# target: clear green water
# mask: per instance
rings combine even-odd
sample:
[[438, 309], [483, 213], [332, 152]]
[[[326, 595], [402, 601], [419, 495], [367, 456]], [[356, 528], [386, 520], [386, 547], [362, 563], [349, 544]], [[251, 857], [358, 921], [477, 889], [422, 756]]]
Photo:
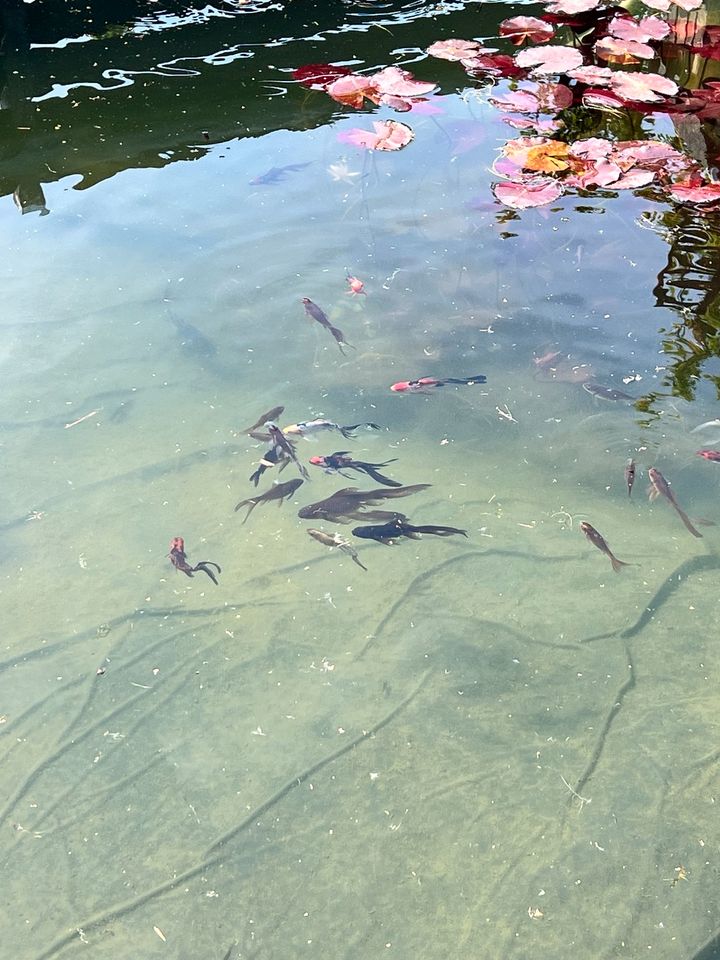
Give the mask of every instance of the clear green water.
[[[0, 205], [3, 238], [2, 429], [0, 741], [2, 768], [3, 955], [31, 960], [58, 956], [224, 958], [339, 957], [691, 957], [718, 930], [717, 709], [718, 531], [709, 526], [694, 540], [667, 504], [645, 500], [645, 467], [658, 465], [691, 515], [717, 521], [718, 467], [693, 455], [720, 435], [691, 429], [717, 415], [717, 404], [702, 389], [695, 403], [667, 398], [646, 427], [632, 405], [595, 400], [577, 385], [539, 378], [531, 358], [555, 348], [592, 367], [596, 381], [639, 394], [662, 378], [659, 329], [674, 321], [650, 293], [668, 248], [636, 223], [654, 204], [632, 196], [584, 202], [601, 213], [578, 212], [573, 198], [501, 225], [488, 205], [491, 161], [507, 132], [481, 98], [448, 95], [441, 116], [413, 118], [416, 142], [401, 154], [365, 156], [337, 143], [336, 133], [367, 118], [218, 144], [193, 161], [121, 172], [79, 192], [70, 176], [44, 186], [50, 216], [20, 215], [6, 196]], [[247, 479], [264, 448], [241, 431], [276, 403], [286, 405], [283, 424], [323, 415], [342, 424], [376, 420], [383, 431], [299, 443], [302, 459], [350, 446], [361, 460], [397, 459], [392, 476], [433, 488], [402, 502], [413, 522], [465, 526], [470, 538], [408, 540], [394, 547], [356, 542], [367, 572], [308, 538], [296, 509], [350, 483], [315, 471], [291, 504], [259, 506], [244, 526], [233, 504], [253, 492]], [[388, 385], [417, 375], [464, 376], [486, 373], [487, 387], [449, 388], [432, 396], [395, 396]], [[209, 558], [223, 566], [220, 585], [175, 573], [166, 557], [169, 540], [183, 535], [191, 561]], [[318, 302], [357, 348], [343, 357], [327, 334], [303, 315], [302, 296]], [[590, 519], [629, 567], [619, 576], [577, 529]], [[274, 186], [249, 184], [268, 167], [308, 163]], [[622, 466], [633, 454], [643, 473], [628, 500]], [[171, 316], [195, 325], [216, 349], [183, 338]], [[346, 295], [347, 271], [365, 280], [368, 298]], [[359, 175], [335, 181], [328, 167], [340, 162]]]

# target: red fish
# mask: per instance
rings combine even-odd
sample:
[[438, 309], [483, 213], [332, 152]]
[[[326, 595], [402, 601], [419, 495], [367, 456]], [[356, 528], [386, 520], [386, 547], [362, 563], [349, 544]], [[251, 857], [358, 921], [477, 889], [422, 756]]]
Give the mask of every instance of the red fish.
[[720, 462], [720, 450], [704, 449], [697, 451], [697, 455], [698, 455], [709, 461]]
[[198, 571], [205, 572], [212, 581], [217, 585], [218, 581], [214, 573], [209, 567], [213, 567], [221, 574], [221, 567], [212, 561], [202, 561], [193, 566], [188, 562], [185, 551], [184, 541], [182, 537], [176, 537], [171, 540], [169, 557], [174, 567], [178, 570], [184, 573], [189, 577], [193, 577], [194, 573]]
[[463, 378], [445, 378], [441, 379], [432, 377], [423, 377], [413, 380], [397, 382], [390, 387], [391, 391], [396, 392], [428, 392], [429, 389], [441, 387], [448, 384], [459, 385], [472, 385], [485, 383], [487, 378], [483, 375], [473, 376], [475, 377]]

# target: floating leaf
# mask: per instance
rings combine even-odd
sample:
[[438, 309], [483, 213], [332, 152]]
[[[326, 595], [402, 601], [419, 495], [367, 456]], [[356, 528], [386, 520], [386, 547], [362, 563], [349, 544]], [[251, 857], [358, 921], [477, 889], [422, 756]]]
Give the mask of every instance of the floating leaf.
[[594, 10], [600, 5], [600, 0], [557, 0], [559, 1], [548, 5], [546, 9], [548, 13], [559, 14], [574, 14]]
[[653, 170], [639, 169], [634, 169], [624, 175], [612, 184], [612, 189], [633, 189], [648, 185], [654, 180], [655, 174]]
[[519, 117], [511, 117], [505, 116], [500, 119], [515, 129], [522, 130], [532, 130], [538, 134], [553, 133], [564, 126], [562, 121], [553, 119], [551, 120], [531, 119]]
[[626, 100], [638, 102], [648, 102], [661, 101], [664, 95], [673, 96], [679, 91], [676, 83], [668, 78], [654, 73], [628, 72], [617, 72], [610, 81], [610, 89], [620, 97]]
[[538, 178], [525, 182], [519, 181], [498, 183], [492, 188], [497, 199], [507, 206], [516, 209], [524, 209], [546, 205], [556, 200], [562, 195], [563, 189], [559, 182], [550, 178]]
[[432, 92], [437, 88], [437, 84], [430, 82], [424, 82], [415, 80], [410, 72], [391, 66], [376, 73], [367, 78], [382, 95], [408, 98], [424, 96]]
[[518, 66], [525, 68], [531, 68], [535, 74], [546, 74], [565, 73], [569, 70], [575, 69], [583, 63], [583, 58], [581, 53], [573, 47], [554, 45], [538, 49], [532, 48], [525, 49], [516, 55], [515, 60]]
[[520, 46], [525, 40], [531, 43], [544, 43], [549, 41], [554, 34], [553, 26], [535, 17], [517, 16], [502, 21], [499, 26], [499, 34], [509, 38], [513, 44]]
[[484, 49], [481, 44], [475, 41], [470, 41], [459, 39], [446, 39], [448, 40], [437, 41], [427, 48], [426, 52], [430, 55], [435, 57], [452, 61], [459, 61], [468, 58], [474, 57]]
[[344, 67], [336, 66], [329, 64], [308, 64], [300, 67], [294, 70], [292, 74], [293, 78], [301, 83], [301, 84], [310, 88], [322, 89], [340, 77], [349, 75], [351, 71]]
[[462, 64], [471, 76], [501, 76], [507, 78], [524, 77], [526, 72], [517, 66], [513, 57], [506, 54], [494, 53], [485, 53], [469, 59], [463, 59]]
[[528, 86], [500, 97], [490, 98], [490, 103], [502, 109], [520, 113], [556, 113], [572, 104], [573, 100], [573, 93], [566, 85], [542, 82], [540, 83], [530, 83]]
[[656, 55], [654, 49], [648, 45], [633, 40], [619, 39], [608, 36], [597, 41], [594, 47], [596, 55], [604, 61], [620, 64], [629, 64], [636, 63], [641, 59], [652, 59]]
[[690, 47], [690, 51], [706, 59], [720, 60], [720, 45], [716, 42], [711, 44], [706, 44], [698, 46], [694, 45]]
[[335, 100], [343, 104], [358, 109], [363, 107], [365, 97], [372, 98], [376, 93], [372, 78], [356, 74], [349, 74], [333, 81], [325, 87], [327, 93]]
[[549, 140], [543, 144], [534, 147], [528, 150], [524, 168], [538, 172], [555, 173], [568, 169], [569, 165], [566, 159], [570, 149], [567, 144], [561, 141]]
[[490, 97], [489, 101], [492, 105], [501, 109], [508, 110], [519, 113], [535, 113], [539, 112], [539, 101], [534, 91], [528, 90], [517, 90], [519, 91], [510, 92], [500, 97]]
[[656, 16], [647, 16], [639, 20], [631, 17], [617, 16], [608, 24], [608, 32], [615, 38], [635, 41], [644, 43], [650, 40], [663, 40], [670, 32], [670, 27], [667, 22]]
[[676, 199], [682, 202], [702, 204], [714, 203], [720, 200], [720, 183], [712, 183], [701, 185], [696, 185], [679, 183], [670, 186], [670, 194]]
[[397, 121], [390, 120], [386, 121], [373, 121], [374, 133], [360, 128], [356, 128], [338, 133], [338, 139], [342, 142], [369, 149], [385, 151], [396, 151], [410, 143], [414, 137], [414, 133], [410, 127]]
[[593, 161], [606, 157], [612, 152], [614, 146], [611, 141], [601, 138], [589, 138], [576, 141], [569, 146], [573, 156]]
[[568, 72], [570, 77], [582, 83], [592, 85], [603, 86], [608, 85], [610, 79], [613, 75], [613, 71], [607, 67], [600, 67], [592, 65], [583, 66]]
[[686, 11], [695, 10], [702, 6], [703, 0], [673, 0], [672, 4], [669, 0], [643, 0], [645, 5], [654, 9], [666, 12], [674, 5]]

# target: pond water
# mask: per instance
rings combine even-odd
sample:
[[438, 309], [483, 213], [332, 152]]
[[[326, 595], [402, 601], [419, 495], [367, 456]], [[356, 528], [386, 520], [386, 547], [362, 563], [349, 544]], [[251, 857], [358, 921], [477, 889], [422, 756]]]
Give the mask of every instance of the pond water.
[[[3, 235], [1, 591], [4, 627], [0, 687], [3, 804], [0, 854], [7, 909], [0, 926], [5, 955], [24, 960], [80, 955], [96, 958], [445, 957], [720, 957], [717, 708], [718, 526], [719, 465], [695, 455], [720, 444], [713, 352], [687, 381], [682, 335], [714, 296], [709, 241], [681, 256], [682, 218], [664, 199], [625, 191], [566, 195], [548, 207], [512, 212], [494, 201], [492, 164], [509, 134], [488, 88], [421, 53], [436, 38], [492, 36], [517, 6], [356, 4], [189, 7], [95, 4], [91, 21], [54, 19], [21, 4], [7, 21], [0, 214]], [[373, 421], [349, 440], [333, 431], [296, 443], [301, 462], [345, 449], [405, 485], [432, 485], [391, 506], [419, 525], [454, 525], [468, 534], [380, 543], [352, 537], [353, 524], [302, 520], [297, 511], [343, 487], [378, 488], [367, 475], [329, 476], [318, 466], [285, 504], [260, 503], [245, 523], [235, 503], [270, 489], [278, 471], [248, 481], [269, 444], [245, 432], [263, 412], [279, 405], [281, 426], [322, 417], [344, 426]], [[337, 135], [396, 115], [388, 106], [355, 112], [290, 81], [289, 68], [317, 61], [378, 68], [394, 62], [442, 84], [432, 113], [409, 114], [415, 142], [397, 153], [364, 152]], [[667, 499], [646, 500], [649, 468], [659, 468], [703, 538], [693, 537]], [[209, 559], [222, 568], [215, 585], [202, 569], [187, 578], [167, 558], [174, 537], [183, 537], [190, 565]], [[488, 382], [403, 394], [389, 386], [419, 377], [470, 378], [483, 374]], [[307, 536], [309, 526], [349, 537], [363, 566]], [[619, 574], [580, 529], [589, 522], [628, 566]], [[302, 307], [311, 298], [353, 346], [343, 349]], [[645, 126], [670, 138], [673, 124], [659, 114]], [[635, 459], [638, 478], [629, 498], [623, 471]], [[364, 294], [351, 295], [346, 276], [362, 278]]]

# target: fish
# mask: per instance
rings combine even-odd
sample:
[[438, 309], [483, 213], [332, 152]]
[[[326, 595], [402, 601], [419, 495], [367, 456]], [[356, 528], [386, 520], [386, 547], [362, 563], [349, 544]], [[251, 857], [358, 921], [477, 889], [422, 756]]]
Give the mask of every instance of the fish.
[[337, 532], [332, 535], [328, 534], [323, 531], [312, 528], [308, 528], [307, 533], [320, 543], [329, 547], [338, 547], [350, 556], [352, 560], [364, 570], [368, 569], [360, 560], [357, 552], [348, 541]]
[[713, 420], [707, 421], [697, 426], [690, 431], [691, 434], [695, 433], [700, 432], [705, 429], [711, 427], [720, 427], [720, 419], [715, 419]]
[[263, 455], [257, 468], [249, 479], [257, 488], [260, 478], [266, 470], [276, 466], [278, 467], [278, 472], [281, 472], [290, 461], [290, 459], [284, 452], [274, 445]]
[[697, 455], [700, 456], [709, 461], [720, 462], [720, 451], [711, 449], [703, 449], [697, 451]]
[[219, 585], [215, 573], [209, 568], [214, 567], [218, 574], [222, 572], [221, 567], [217, 564], [211, 561], [203, 561], [199, 562], [193, 566], [188, 562], [185, 551], [184, 539], [181, 537], [176, 537], [171, 540], [169, 558], [174, 567], [188, 576], [192, 578], [195, 572], [201, 571], [206, 573], [211, 580], [217, 585]]
[[288, 435], [298, 435], [307, 436], [314, 433], [329, 430], [336, 430], [340, 432], [345, 439], [354, 439], [354, 431], [363, 426], [367, 427], [374, 430], [381, 430], [380, 426], [376, 423], [372, 422], [364, 422], [347, 426], [342, 426], [334, 422], [324, 419], [315, 419], [311, 421], [294, 424], [287, 426], [282, 429], [283, 434]]
[[279, 416], [284, 412], [285, 407], [281, 405], [273, 408], [265, 413], [251, 426], [241, 432], [245, 434], [251, 434], [259, 428], [263, 426], [270, 421], [276, 421]]
[[214, 343], [203, 333], [191, 323], [169, 312], [169, 318], [181, 337], [180, 346], [189, 353], [202, 357], [214, 357], [217, 353], [217, 349]]
[[650, 496], [650, 500], [654, 500], [656, 497], [661, 495], [665, 497], [678, 513], [683, 523], [690, 533], [697, 538], [702, 538], [703, 535], [694, 527], [687, 515], [678, 503], [668, 483], [660, 471], [653, 467], [648, 469], [648, 476], [651, 482]]
[[290, 164], [279, 167], [271, 167], [264, 173], [255, 177], [249, 181], [250, 185], [271, 185], [276, 184], [287, 179], [288, 173], [300, 171], [310, 165], [310, 162], [296, 164]]
[[620, 390], [591, 382], [584, 382], [581, 387], [591, 395], [603, 400], [616, 402], [617, 401], [635, 402], [638, 399]]
[[343, 348], [345, 346], [355, 349], [346, 339], [342, 331], [331, 323], [323, 310], [316, 304], [308, 298], [300, 298], [308, 315], [322, 326], [329, 331], [338, 344], [340, 351], [345, 355]]
[[361, 294], [367, 296], [367, 295], [364, 289], [364, 282], [354, 276], [347, 276], [346, 279], [349, 285], [348, 294], [355, 296]]
[[400, 482], [391, 479], [378, 472], [378, 468], [383, 468], [394, 462], [397, 462], [397, 458], [380, 463], [369, 463], [352, 459], [348, 451], [340, 451], [329, 455], [311, 457], [309, 463], [323, 467], [327, 473], [336, 472], [342, 476], [348, 476], [342, 471], [347, 470], [355, 470], [366, 474], [377, 482], [387, 486], [396, 487], [403, 486]]
[[274, 446], [284, 453], [297, 467], [301, 475], [305, 479], [310, 480], [309, 473], [305, 467], [299, 460], [295, 452], [293, 444], [287, 439], [276, 423], [270, 420], [267, 424], [269, 435], [269, 439], [273, 442]]
[[356, 537], [364, 539], [372, 539], [387, 545], [392, 545], [394, 541], [401, 537], [407, 537], [413, 539], [419, 539], [421, 534], [425, 534], [445, 537], [457, 534], [468, 537], [466, 530], [449, 526], [429, 525], [411, 525], [406, 518], [394, 520], [382, 525], [362, 526], [353, 528], [352, 533]]
[[625, 480], [628, 492], [628, 497], [631, 497], [631, 492], [635, 481], [636, 471], [636, 465], [633, 458], [628, 458], [625, 466], [624, 473]]
[[254, 508], [259, 504], [277, 500], [279, 507], [285, 499], [291, 497], [303, 482], [303, 479], [293, 478], [295, 479], [275, 485], [263, 494], [241, 501], [235, 506], [234, 511], [237, 512], [242, 506], [248, 506], [248, 510], [243, 522], [244, 525]]
[[563, 355], [561, 351], [549, 351], [541, 356], [533, 356], [533, 365], [539, 370], [551, 367], [554, 362], [560, 359]]
[[602, 552], [609, 557], [614, 571], [619, 572], [622, 567], [630, 564], [616, 558], [602, 536], [590, 523], [584, 521], [580, 523], [580, 529], [591, 543]]
[[437, 388], [448, 384], [459, 385], [472, 385], [485, 383], [488, 379], [483, 375], [477, 375], [477, 376], [465, 378], [444, 378], [442, 379], [426, 376], [414, 380], [402, 381], [392, 384], [389, 390], [400, 393], [427, 392], [432, 388]]
[[[391, 489], [383, 488], [365, 491], [352, 487], [340, 489], [326, 499], [308, 505], [299, 511], [298, 516], [302, 519], [322, 519], [332, 522], [342, 522], [341, 518], [348, 517], [355, 519], [370, 518], [370, 514], [364, 511], [365, 506], [379, 504], [388, 499], [405, 497], [429, 488], [431, 484], [416, 484]], [[376, 511], [372, 519], [393, 519], [394, 514], [379, 515], [382, 511]]]

